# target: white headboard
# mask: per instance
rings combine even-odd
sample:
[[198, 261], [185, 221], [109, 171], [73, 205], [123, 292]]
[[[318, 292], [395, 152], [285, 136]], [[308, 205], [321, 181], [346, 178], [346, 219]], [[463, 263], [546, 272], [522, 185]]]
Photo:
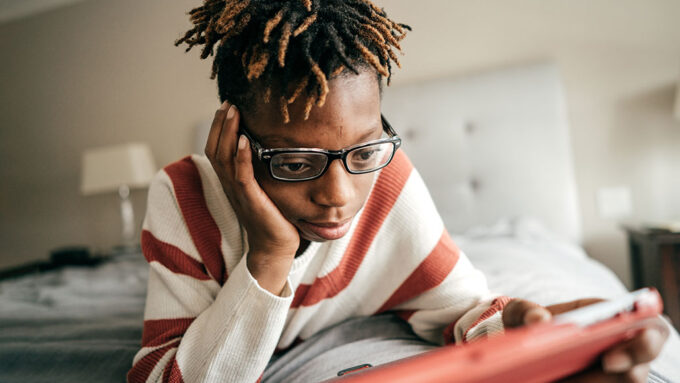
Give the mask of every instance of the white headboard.
[[403, 139], [403, 147], [423, 177], [450, 232], [459, 233], [475, 225], [492, 224], [500, 218], [522, 216], [536, 217], [557, 234], [571, 241], [580, 242], [581, 232], [564, 97], [558, 71], [552, 64], [538, 64], [459, 78], [446, 78], [402, 86], [386, 87], [382, 105], [383, 113]]

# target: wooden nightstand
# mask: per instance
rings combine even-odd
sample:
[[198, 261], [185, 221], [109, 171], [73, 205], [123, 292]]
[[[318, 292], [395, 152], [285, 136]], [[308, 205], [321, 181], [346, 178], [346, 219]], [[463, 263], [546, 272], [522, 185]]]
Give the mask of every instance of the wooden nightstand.
[[668, 314], [676, 328], [680, 328], [680, 233], [633, 226], [624, 226], [628, 236], [634, 287], [636, 289], [648, 286], [656, 287], [662, 296], [664, 303], [664, 311]]

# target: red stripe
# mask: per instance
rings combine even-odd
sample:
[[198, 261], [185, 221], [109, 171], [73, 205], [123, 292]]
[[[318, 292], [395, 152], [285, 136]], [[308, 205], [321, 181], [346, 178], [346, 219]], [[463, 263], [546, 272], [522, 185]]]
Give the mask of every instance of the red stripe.
[[157, 261], [174, 273], [187, 275], [200, 280], [209, 280], [210, 278], [204, 265], [188, 255], [178, 248], [172, 245], [159, 240], [151, 233], [144, 229], [142, 232], [141, 244], [143, 253], [148, 262]]
[[483, 313], [480, 316], [470, 327], [468, 327], [463, 336], [463, 341], [466, 342], [467, 340], [467, 335], [470, 330], [479, 324], [504, 308], [506, 304], [510, 302], [513, 298], [505, 297], [499, 297], [494, 299], [491, 304], [489, 308]]
[[459, 258], [459, 250], [450, 237], [445, 229], [444, 229], [438, 242], [434, 248], [430, 253], [380, 308], [376, 313], [381, 313], [388, 310], [421, 294], [428, 290], [438, 286], [450, 273], [454, 268]]
[[302, 284], [296, 289], [291, 308], [314, 305], [324, 299], [333, 297], [343, 290], [349, 284], [359, 267], [366, 253], [382, 224], [399, 196], [411, 173], [413, 166], [402, 151], [398, 151], [390, 164], [383, 169], [377, 180], [373, 190], [367, 202], [354, 234], [340, 263], [336, 268], [325, 276], [317, 279], [310, 285]]
[[195, 318], [175, 318], [173, 319], [145, 320], [143, 329], [142, 342], [142, 347], [155, 347], [165, 343], [175, 338], [182, 337]]
[[169, 165], [164, 169], [172, 181], [176, 197], [194, 243], [211, 276], [221, 285], [226, 281], [226, 271], [221, 249], [221, 235], [219, 229], [207, 207], [203, 192], [200, 174], [192, 158], [188, 156], [183, 159]]
[[158, 349], [153, 351], [146, 355], [136, 363], [133, 366], [127, 375], [127, 381], [130, 383], [145, 382], [161, 358], [171, 349], [177, 347], [180, 342], [179, 338], [178, 340]]
[[458, 320], [456, 320], [448, 325], [444, 330], [443, 332], [444, 342], [446, 344], [450, 344], [455, 343], [455, 336], [454, 332], [456, 324], [457, 324]]
[[[293, 301], [290, 308], [296, 308], [302, 305], [303, 300], [307, 297], [309, 291], [312, 285], [306, 284], [300, 284], [296, 289]], [[321, 283], [326, 283], [324, 278], [321, 279], [317, 278], [314, 282], [314, 285], [317, 289]], [[330, 287], [326, 286], [324, 287], [330, 289]]]
[[176, 359], [175, 357], [172, 362], [167, 364], [163, 374], [163, 383], [184, 383], [183, 378]]
[[416, 311], [417, 310], [398, 310], [394, 312], [394, 313], [403, 320], [407, 322], [410, 318]]

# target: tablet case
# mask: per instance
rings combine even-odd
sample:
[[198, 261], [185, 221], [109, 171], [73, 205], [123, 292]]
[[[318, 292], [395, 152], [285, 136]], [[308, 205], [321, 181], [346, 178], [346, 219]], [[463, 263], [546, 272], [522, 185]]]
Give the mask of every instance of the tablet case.
[[585, 327], [572, 323], [549, 322], [522, 328], [508, 330], [503, 334], [461, 345], [448, 346], [416, 356], [349, 374], [331, 381], [341, 383], [387, 382], [396, 383], [430, 383], [436, 382], [469, 383], [501, 382], [506, 383], [540, 383], [554, 381], [574, 374], [598, 362], [600, 354], [614, 345], [631, 338], [645, 326], [655, 320], [656, 316], [662, 312], [662, 301], [656, 289], [644, 289], [648, 291], [640, 299], [636, 299], [632, 310], [621, 312], [610, 318]]

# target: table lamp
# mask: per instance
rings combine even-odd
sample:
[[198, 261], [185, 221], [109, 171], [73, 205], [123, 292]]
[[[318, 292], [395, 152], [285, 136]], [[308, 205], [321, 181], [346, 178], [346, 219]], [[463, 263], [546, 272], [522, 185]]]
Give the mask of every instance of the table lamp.
[[131, 189], [148, 187], [156, 172], [155, 164], [149, 146], [143, 143], [129, 143], [125, 144], [87, 149], [82, 155], [82, 168], [81, 193], [86, 196], [103, 193], [118, 192], [120, 197], [122, 225], [122, 241], [123, 249], [130, 249], [136, 247], [133, 206], [129, 197]]

